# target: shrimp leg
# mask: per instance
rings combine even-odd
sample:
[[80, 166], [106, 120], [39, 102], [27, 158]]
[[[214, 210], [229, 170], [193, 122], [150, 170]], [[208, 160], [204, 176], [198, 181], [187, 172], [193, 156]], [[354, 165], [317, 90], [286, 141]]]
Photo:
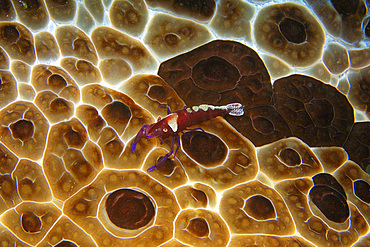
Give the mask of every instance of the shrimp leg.
[[[169, 107], [167, 106], [162, 106], [160, 105], [157, 107], [162, 108], [166, 108], [167, 109], [167, 113], [168, 115], [172, 113]], [[185, 106], [184, 105], [183, 109], [187, 109], [189, 107]]]
[[[174, 153], [174, 157], [175, 156], [178, 150], [180, 145], [180, 141], [177, 134], [172, 138], [171, 143], [171, 149], [169, 153], [168, 153], [159, 160], [156, 164], [151, 167], [147, 169], [147, 172], [151, 172], [155, 170], [165, 162], [169, 157], [170, 156]], [[175, 140], [177, 141], [178, 145], [176, 149], [177, 150], [174, 150]]]
[[167, 109], [167, 113], [168, 115], [171, 114], [171, 111], [169, 107], [167, 106], [162, 106], [160, 105], [157, 107], [162, 108], [166, 108]]
[[199, 128], [189, 129], [188, 128], [184, 130], [189, 131], [183, 134], [187, 136], [191, 134], [191, 131], [195, 131], [199, 130], [203, 132], [205, 134], [206, 134], [209, 139], [211, 138], [210, 135], [201, 128], [197, 127]]
[[131, 147], [131, 151], [134, 152], [136, 148], [136, 146], [139, 141], [144, 133], [146, 134], [146, 129], [150, 126], [148, 125], [144, 125], [137, 134], [134, 139]]
[[184, 129], [189, 132], [186, 133], [189, 133], [191, 131], [195, 131], [199, 130], [208, 135], [209, 134], [205, 132], [202, 128], [198, 127], [199, 128], [187, 129], [189, 128]]

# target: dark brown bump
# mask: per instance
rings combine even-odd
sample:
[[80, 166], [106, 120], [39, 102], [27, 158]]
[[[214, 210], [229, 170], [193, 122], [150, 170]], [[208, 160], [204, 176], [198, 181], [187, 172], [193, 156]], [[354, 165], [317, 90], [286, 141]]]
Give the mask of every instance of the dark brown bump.
[[244, 209], [249, 215], [258, 220], [262, 220], [273, 219], [277, 216], [276, 215], [273, 205], [269, 199], [265, 197], [260, 195], [256, 195], [246, 200]]
[[198, 131], [193, 131], [186, 135], [182, 135], [182, 141], [184, 150], [193, 158], [197, 161], [203, 165], [208, 166], [212, 166], [221, 161], [226, 157], [227, 153], [227, 148], [225, 144], [216, 136], [209, 133], [206, 134], [202, 132]]
[[238, 69], [223, 58], [215, 56], [211, 57], [198, 62], [194, 67], [192, 71], [192, 76], [195, 84], [199, 87], [206, 90], [210, 90], [219, 92], [223, 92], [234, 89], [237, 85], [240, 78], [240, 74]]
[[[252, 49], [237, 42], [216, 40], [204, 45], [191, 51], [168, 60], [162, 63], [158, 71], [158, 75], [164, 79], [177, 93], [185, 102], [189, 106], [204, 104], [226, 104], [232, 102], [240, 102], [248, 108], [253, 109], [258, 106], [271, 104], [271, 84], [269, 75], [262, 61]], [[261, 119], [256, 119], [260, 128], [257, 132], [253, 127], [250, 120], [247, 115], [238, 118], [232, 117], [225, 119], [230, 123], [241, 133], [248, 138], [253, 140], [254, 143], [259, 142], [259, 145], [270, 143], [270, 139], [277, 140], [286, 136], [292, 136], [289, 127], [281, 115], [275, 110], [274, 119], [268, 115], [267, 120]], [[270, 133], [273, 128], [274, 130], [269, 136], [259, 132]], [[275, 115], [280, 115], [278, 120]], [[280, 126], [283, 121], [285, 126]], [[198, 67], [198, 71], [194, 70]], [[286, 133], [288, 129], [290, 133]]]
[[362, 180], [358, 180], [354, 182], [354, 189], [355, 195], [363, 201], [369, 204], [370, 202], [370, 186], [366, 181]]
[[119, 123], [122, 126], [126, 126], [129, 121], [131, 117], [131, 111], [129, 107], [123, 103], [118, 101], [114, 101], [103, 108], [101, 113], [107, 120], [109, 124], [115, 124]]
[[332, 221], [337, 223], [341, 223], [345, 222], [348, 218], [350, 213], [348, 205], [343, 195], [336, 190], [330, 187], [323, 185], [316, 185], [309, 191], [309, 198], [325, 216], [328, 219]]
[[88, 43], [84, 40], [80, 38], [79, 38], [73, 41], [73, 49], [76, 51], [81, 51], [82, 53], [86, 53], [90, 51], [91, 49], [89, 47]]
[[76, 63], [76, 66], [77, 70], [85, 72], [90, 72], [94, 70], [92, 69], [94, 69], [92, 64], [86, 61], [82, 60], [78, 60]]
[[67, 82], [66, 81], [62, 76], [57, 74], [52, 74], [48, 79], [48, 83], [51, 87], [51, 89], [56, 91], [57, 92], [58, 92], [67, 86]]
[[281, 32], [288, 41], [294, 43], [299, 44], [305, 42], [307, 38], [307, 34], [304, 25], [297, 21], [289, 18], [285, 18], [279, 23], [279, 27]]
[[242, 167], [247, 168], [252, 162], [250, 157], [242, 153], [241, 155], [238, 155], [236, 161], [238, 165]]
[[50, 104], [50, 109], [54, 112], [61, 113], [68, 112], [70, 109], [67, 103], [64, 99], [60, 98], [55, 98], [57, 99], [52, 100]]
[[325, 99], [315, 99], [305, 105], [307, 111], [310, 115], [315, 125], [319, 127], [327, 127], [331, 126], [334, 118], [334, 111], [333, 106], [330, 102]]
[[194, 199], [200, 203], [202, 207], [207, 207], [208, 201], [207, 195], [203, 192], [203, 191], [192, 188], [190, 188], [190, 193]]
[[230, 122], [232, 122], [234, 127], [237, 129], [257, 146], [261, 146], [266, 144], [271, 143], [280, 139], [292, 136], [290, 128], [285, 120], [278, 112], [275, 108], [271, 106], [266, 106], [261, 106], [245, 109], [245, 113], [243, 116], [236, 118], [232, 116], [226, 116], [225, 119]]
[[78, 246], [74, 243], [69, 241], [64, 240], [60, 242], [56, 245], [53, 247], [76, 247]]
[[149, 88], [148, 95], [151, 99], [156, 100], [161, 102], [165, 102], [167, 99], [167, 94], [165, 90], [162, 86], [160, 86], [154, 85], [156, 86], [152, 86]]
[[22, 38], [18, 41], [18, 43], [17, 44], [20, 51], [20, 52], [24, 54], [33, 49], [33, 45], [29, 40]]
[[19, 39], [20, 35], [16, 27], [17, 26], [11, 25], [5, 25], [1, 30], [1, 34], [2, 38], [8, 42], [9, 43], [14, 43]]
[[82, 111], [84, 114], [86, 118], [86, 119], [90, 120], [91, 119], [95, 119], [99, 117], [99, 114], [96, 108], [92, 107], [93, 106], [84, 105], [83, 107], [83, 111]]
[[165, 43], [169, 45], [170, 46], [175, 46], [179, 43], [180, 39], [178, 36], [178, 35], [171, 33], [167, 34], [166, 34], [164, 38]]
[[105, 145], [105, 150], [107, 150], [110, 154], [115, 155], [117, 155], [121, 154], [122, 151], [124, 147], [123, 143], [118, 140], [113, 140], [109, 142]]
[[124, 229], [135, 230], [143, 227], [149, 224], [155, 215], [155, 209], [153, 204], [150, 198], [146, 195], [140, 192], [134, 190], [128, 189], [121, 189], [116, 191], [115, 191], [109, 195], [106, 201], [106, 211], [111, 222], [118, 227]]
[[344, 146], [345, 149], [348, 154], [350, 159], [357, 163], [364, 171], [370, 174], [370, 122], [369, 121], [365, 122], [359, 122], [355, 123], [347, 140]]
[[287, 122], [294, 136], [299, 138], [312, 147], [319, 146], [342, 146], [345, 141], [354, 122], [354, 115], [353, 108], [346, 96], [339, 92], [337, 88], [311, 77], [296, 74], [283, 78], [278, 79], [274, 83], [274, 98], [275, 106], [277, 110]]
[[25, 232], [30, 233], [36, 233], [40, 232], [42, 224], [40, 218], [37, 216], [32, 212], [26, 212], [22, 214], [21, 218], [22, 226]]
[[327, 173], [321, 173], [316, 175], [312, 178], [315, 186], [318, 185], [324, 185], [329, 187], [337, 191], [346, 199], [347, 199], [346, 193], [345, 192], [343, 188], [338, 182], [331, 174]]
[[333, 5], [335, 9], [342, 17], [345, 16], [352, 15], [356, 13], [359, 6], [360, 1], [358, 0], [350, 0], [352, 1], [344, 0], [331, 0], [331, 2]]
[[283, 162], [289, 166], [297, 166], [301, 164], [301, 158], [299, 154], [294, 149], [288, 148], [284, 148], [286, 149], [281, 150], [279, 154], [279, 156], [282, 160]]
[[[237, 42], [231, 41], [216, 40], [195, 49], [189, 52], [170, 59], [161, 64], [158, 71], [158, 75], [164, 79], [176, 92], [184, 101], [186, 105], [191, 106], [203, 104], [226, 104], [232, 102], [239, 102], [246, 106], [251, 107], [268, 104], [271, 102], [271, 84], [269, 75], [262, 61], [252, 49]], [[236, 129], [244, 135], [249, 138], [250, 129], [246, 130], [246, 123], [248, 120], [233, 117], [227, 119]], [[256, 139], [261, 139], [259, 135]]]
[[274, 125], [271, 120], [264, 116], [259, 116], [257, 117], [252, 119], [252, 124], [255, 130], [260, 133], [264, 135], [269, 135], [273, 133], [274, 133], [275, 129]]
[[[254, 93], [258, 94], [258, 92], [260, 92], [263, 87], [262, 82], [261, 84], [260, 78], [256, 77], [254, 78], [252, 78], [248, 79], [248, 86], [250, 90]], [[253, 66], [252, 64], [251, 66]]]
[[209, 228], [208, 224], [206, 220], [202, 218], [194, 218], [192, 219], [191, 219], [187, 227], [187, 230], [194, 235], [200, 238], [203, 238], [208, 237], [209, 233]]
[[246, 55], [241, 58], [241, 62], [242, 62], [244, 68], [247, 68], [247, 71], [252, 72], [260, 72], [259, 69], [260, 64], [260, 60], [256, 59], [255, 57], [250, 54]]
[[[165, 175], [169, 175], [172, 174], [175, 168], [175, 164], [173, 160], [171, 159], [166, 159], [166, 160], [162, 165], [158, 167], [158, 171], [163, 174]], [[156, 162], [158, 162], [161, 158], [162, 160], [163, 156], [161, 156], [159, 157], [158, 158]]]
[[81, 134], [71, 128], [71, 129], [68, 130], [64, 135], [65, 140], [68, 146], [74, 148], [82, 148], [83, 144], [84, 146], [85, 141], [84, 137], [81, 136]]
[[31, 139], [33, 135], [34, 131], [34, 126], [32, 122], [24, 119], [20, 120], [17, 121], [17, 122], [10, 125], [10, 128], [12, 132], [13, 137], [22, 141], [23, 142]]
[[78, 178], [78, 180], [85, 180], [90, 176], [93, 171], [91, 164], [84, 159], [82, 158], [79, 159], [74, 161], [71, 166], [71, 170], [74, 177]]

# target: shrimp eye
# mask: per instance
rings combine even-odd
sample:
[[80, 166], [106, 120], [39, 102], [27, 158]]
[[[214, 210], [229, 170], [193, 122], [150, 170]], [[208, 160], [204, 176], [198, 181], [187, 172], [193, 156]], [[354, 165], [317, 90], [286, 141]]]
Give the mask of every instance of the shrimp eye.
[[167, 133], [166, 132], [169, 130], [167, 128], [163, 128], [163, 132]]

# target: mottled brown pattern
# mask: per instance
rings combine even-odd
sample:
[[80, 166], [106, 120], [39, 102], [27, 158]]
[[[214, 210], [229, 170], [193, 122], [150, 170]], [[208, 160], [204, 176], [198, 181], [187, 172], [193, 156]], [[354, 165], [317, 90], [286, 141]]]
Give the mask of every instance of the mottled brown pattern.
[[108, 196], [106, 202], [106, 209], [109, 219], [118, 227], [131, 230], [136, 230], [147, 225], [153, 218], [155, 214], [155, 209], [153, 203], [148, 196], [140, 192], [133, 190], [125, 189], [121, 189], [115, 191]]
[[211, 167], [220, 164], [220, 162], [224, 160], [226, 156], [227, 149], [224, 143], [214, 135], [197, 131], [192, 132], [187, 132], [190, 134], [183, 135], [181, 140], [183, 145], [184, 151], [192, 158], [196, 161], [207, 167]]
[[16, 23], [0, 22], [0, 46], [9, 54], [10, 58], [14, 59], [18, 59], [27, 63], [31, 65], [35, 62], [36, 58], [35, 53], [33, 36], [29, 29], [21, 24]]
[[48, 9], [50, 16], [52, 20], [58, 23], [63, 23], [68, 22], [74, 19], [77, 5], [75, 0], [45, 0], [46, 5]]
[[275, 107], [288, 123], [294, 136], [298, 137], [311, 146], [339, 146], [343, 145], [348, 136], [354, 122], [354, 116], [353, 109], [346, 97], [333, 87], [313, 78], [301, 75], [293, 75], [280, 79], [274, 82], [274, 97]]
[[[70, 247], [155, 246], [169, 247], [314, 246], [370, 247], [370, 185], [369, 88], [370, 62], [368, 0], [319, 0], [290, 1], [246, 0], [114, 0], [1, 0], [0, 8], [0, 246]], [[179, 134], [179, 143], [171, 144], [173, 135], [166, 139], [148, 137], [145, 131], [133, 150], [134, 137], [143, 126], [152, 124], [173, 112], [201, 104], [224, 105], [235, 102], [243, 105], [244, 116], [216, 117], [193, 126]], [[155, 171], [147, 171], [173, 149], [178, 147], [178, 152], [169, 156]]]
[[313, 64], [319, 60], [321, 56], [325, 39], [324, 31], [318, 21], [311, 14], [309, 10], [303, 6], [295, 3], [288, 3], [267, 5], [258, 12], [254, 23], [254, 37], [258, 46], [262, 49], [277, 56], [293, 66], [298, 66], [305, 67]]
[[359, 0], [350, 1], [336, 0], [327, 0], [321, 1], [309, 0], [305, 0], [309, 5], [315, 12], [323, 23], [328, 32], [336, 37], [342, 38], [345, 41], [351, 43], [356, 43], [363, 39], [362, 21], [367, 11], [367, 7], [365, 1]]
[[20, 21], [21, 22], [28, 27], [33, 31], [37, 31], [46, 28], [47, 25], [49, 21], [49, 15], [45, 5], [44, 1], [40, 0], [27, 0], [15, 1], [13, 0], [13, 5], [15, 8], [18, 17]]
[[358, 109], [366, 112], [367, 117], [370, 117], [370, 66], [368, 66], [364, 68], [357, 71], [355, 71], [349, 74], [349, 80], [351, 84], [351, 87], [348, 96], [349, 100], [352, 104], [355, 109]]
[[343, 147], [344, 147], [348, 154], [350, 159], [354, 161], [366, 172], [370, 174], [370, 139], [369, 135], [370, 123], [368, 122], [358, 122], [360, 123], [355, 123], [347, 140]]

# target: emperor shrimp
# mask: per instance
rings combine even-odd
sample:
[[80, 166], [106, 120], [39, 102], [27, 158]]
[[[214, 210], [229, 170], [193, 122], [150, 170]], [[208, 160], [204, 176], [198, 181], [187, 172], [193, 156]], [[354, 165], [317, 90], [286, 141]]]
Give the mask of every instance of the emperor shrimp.
[[[150, 167], [147, 171], [152, 172], [165, 162], [173, 153], [175, 157], [180, 145], [179, 133], [185, 130], [200, 130], [204, 132], [202, 128], [188, 129], [189, 126], [195, 125], [216, 117], [229, 115], [234, 116], [241, 116], [244, 114], [243, 105], [239, 103], [231, 103], [224, 106], [216, 106], [203, 104], [198, 106], [186, 107], [183, 109], [172, 113], [168, 107], [167, 108], [168, 115], [163, 118], [159, 118], [157, 122], [150, 125], [144, 125], [137, 134], [134, 139], [131, 147], [131, 151], [134, 152], [137, 144], [143, 135], [143, 134], [147, 137], [152, 138], [157, 137], [161, 139], [161, 144], [168, 138], [172, 136], [170, 151], [154, 165]], [[175, 151], [175, 142], [177, 142], [177, 147]]]

